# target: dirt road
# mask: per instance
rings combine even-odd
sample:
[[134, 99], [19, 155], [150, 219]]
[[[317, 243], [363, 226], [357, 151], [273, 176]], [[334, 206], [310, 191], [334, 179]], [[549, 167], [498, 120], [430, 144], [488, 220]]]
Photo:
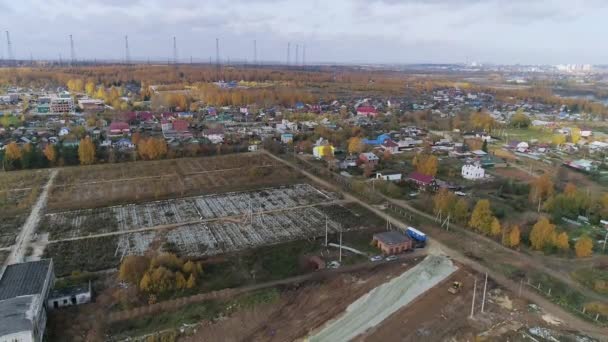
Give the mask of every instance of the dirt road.
[[380, 323], [389, 316], [418, 297], [426, 291], [442, 281], [458, 269], [448, 257], [430, 255], [416, 266], [390, 281], [375, 288], [351, 304], [343, 315], [309, 338], [310, 342], [335, 341], [348, 341], [360, 334]]
[[[523, 297], [542, 306], [546, 311], [559, 318], [564, 322], [568, 322], [569, 326], [599, 339], [603, 341], [608, 334], [608, 329], [597, 326], [587, 322], [577, 317], [538, 294], [526, 289], [521, 292]], [[397, 226], [404, 227], [409, 225], [405, 222], [364, 202], [344, 191], [335, 185], [308, 172], [290, 162], [273, 155], [267, 151], [263, 151], [273, 158], [282, 162], [301, 172], [301, 173], [317, 183], [331, 190], [342, 193], [345, 199], [353, 201], [373, 212], [379, 216]], [[437, 248], [439, 248], [447, 255], [481, 273], [488, 272], [489, 276], [499, 284], [514, 292], [518, 291], [519, 285], [498, 272], [489, 269], [478, 262], [467, 257], [461, 252], [450, 248], [431, 237]], [[424, 216], [429, 215], [421, 212], [419, 213]], [[531, 262], [538, 263], [529, 258]], [[454, 238], [453, 234], [450, 238]], [[415, 213], [420, 212], [416, 210]]]
[[11, 264], [21, 262], [24, 260], [27, 245], [29, 242], [41, 218], [42, 212], [46, 205], [49, 191], [59, 170], [55, 169], [50, 172], [50, 175], [47, 183], [43, 188], [43, 190], [34, 206], [32, 208], [30, 214], [21, 229], [17, 237], [16, 242], [12, 249], [11, 253], [7, 259], [6, 264]]

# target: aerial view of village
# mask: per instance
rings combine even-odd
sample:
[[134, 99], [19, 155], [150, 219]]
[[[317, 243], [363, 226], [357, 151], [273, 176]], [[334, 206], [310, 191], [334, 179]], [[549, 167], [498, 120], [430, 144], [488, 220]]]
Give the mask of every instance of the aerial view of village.
[[[274, 61], [261, 59], [261, 41], [250, 40], [245, 58], [229, 57], [220, 40], [210, 37], [209, 58], [182, 57], [176, 36], [162, 43], [170, 58], [138, 58], [123, 35], [118, 59], [87, 58], [72, 34], [64, 35], [64, 55], [35, 58], [16, 54], [15, 38], [5, 31], [0, 68], [0, 341], [164, 341], [608, 341], [608, 67], [600, 64], [414, 63], [316, 63], [304, 43], [286, 40]], [[22, 8], [7, 7], [15, 16]]]

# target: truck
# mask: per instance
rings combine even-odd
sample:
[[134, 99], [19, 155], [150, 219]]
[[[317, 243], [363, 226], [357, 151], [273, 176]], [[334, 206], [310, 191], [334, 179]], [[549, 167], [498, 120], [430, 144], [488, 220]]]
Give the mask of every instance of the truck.
[[415, 249], [416, 248], [422, 248], [425, 246], [427, 239], [427, 235], [415, 228], [410, 226], [406, 229], [406, 233], [414, 242]]

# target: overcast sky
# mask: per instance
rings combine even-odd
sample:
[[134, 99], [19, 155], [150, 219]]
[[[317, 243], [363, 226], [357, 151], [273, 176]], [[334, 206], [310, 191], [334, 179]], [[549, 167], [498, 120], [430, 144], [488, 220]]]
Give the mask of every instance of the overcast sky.
[[[36, 58], [70, 58], [69, 33], [74, 37], [76, 58], [125, 59], [124, 36], [128, 35], [132, 59], [167, 59], [172, 57], [172, 38], [176, 35], [179, 59], [183, 61], [215, 59], [215, 37], [220, 38], [220, 54], [222, 59], [253, 60], [253, 39], [257, 40], [259, 60], [285, 62], [288, 41], [292, 42], [292, 62], [295, 58], [295, 44], [306, 44], [306, 62], [375, 63], [445, 63], [478, 61], [506, 64], [543, 64], [576, 63], [606, 64], [608, 60], [608, 1], [602, 0], [301, 0], [85, 0], [0, 0], [0, 29], [10, 31], [14, 54], [19, 58], [30, 58], [30, 53]], [[4, 59], [8, 55], [4, 34], [1, 49]]]

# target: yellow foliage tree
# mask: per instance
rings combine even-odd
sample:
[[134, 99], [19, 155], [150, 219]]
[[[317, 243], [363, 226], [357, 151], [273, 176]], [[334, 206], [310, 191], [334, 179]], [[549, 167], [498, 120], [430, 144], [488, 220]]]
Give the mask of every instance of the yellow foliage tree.
[[485, 234], [491, 233], [491, 228], [494, 218], [493, 213], [492, 213], [489, 200], [483, 199], [477, 202], [473, 211], [469, 222], [469, 226]]
[[151, 279], [149, 274], [147, 273], [145, 273], [141, 279], [139, 285], [139, 289], [144, 292], [149, 292], [151, 289]]
[[567, 251], [569, 248], [569, 240], [568, 236], [566, 232], [562, 232], [558, 234], [557, 235], [555, 239], [555, 246], [559, 249], [563, 251]]
[[566, 141], [566, 136], [562, 134], [557, 134], [553, 136], [552, 139], [553, 144], [559, 146], [565, 143]]
[[502, 242], [507, 246], [513, 248], [518, 246], [520, 242], [520, 229], [518, 225], [515, 225], [511, 227], [506, 235], [506, 239]]
[[593, 245], [593, 241], [588, 236], [584, 235], [585, 236], [580, 237], [577, 242], [576, 241], [575, 248], [576, 256], [579, 257], [588, 257], [592, 255]]
[[349, 139], [348, 144], [348, 152], [352, 154], [359, 154], [364, 151], [364, 146], [361, 139], [358, 137], [353, 137]]
[[96, 86], [94, 85], [96, 84], [91, 81], [88, 81], [85, 86], [85, 92], [91, 97], [95, 95]]
[[429, 176], [436, 176], [438, 169], [438, 158], [432, 155], [418, 154], [413, 161], [413, 162], [416, 167], [417, 172]]
[[548, 174], [544, 174], [533, 181], [530, 189], [529, 198], [531, 202], [536, 204], [540, 201], [546, 200], [549, 197], [554, 194], [554, 184], [549, 175]]
[[193, 274], [190, 274], [190, 275], [187, 282], [186, 287], [189, 289], [191, 289], [195, 287], [196, 285], [196, 280]]
[[178, 289], [182, 289], [186, 288], [187, 282], [184, 276], [181, 272], [177, 271], [175, 276], [176, 282], [176, 288]]
[[576, 128], [575, 128], [571, 130], [571, 139], [572, 143], [576, 144], [580, 141], [581, 135], [580, 129]]
[[455, 221], [460, 223], [464, 223], [467, 221], [469, 213], [469, 206], [467, 202], [464, 198], [459, 198], [454, 207], [453, 212], [454, 219]]
[[54, 164], [57, 158], [57, 153], [55, 148], [54, 145], [53, 145], [49, 143], [49, 144], [46, 145], [43, 151], [43, 153], [47, 159], [51, 164]]
[[141, 283], [142, 278], [149, 266], [150, 260], [144, 256], [132, 255], [125, 257], [121, 263], [119, 270], [119, 279], [130, 283], [135, 284]]
[[440, 214], [443, 216], [447, 216], [449, 212], [451, 212], [453, 207], [454, 207], [456, 202], [456, 198], [454, 194], [445, 188], [441, 188], [436, 194], [433, 199], [434, 205], [434, 214]]
[[88, 136], [82, 139], [81, 139], [79, 144], [78, 151], [78, 155], [81, 165], [89, 165], [95, 163], [95, 145]]
[[493, 236], [497, 236], [501, 234], [502, 228], [499, 220], [495, 217], [493, 217], [493, 218], [490, 229], [490, 235]]
[[6, 146], [5, 153], [5, 157], [9, 160], [14, 161], [19, 160], [21, 159], [23, 155], [23, 151], [22, 150], [16, 142], [11, 142]]
[[549, 246], [554, 242], [555, 232], [555, 225], [551, 224], [549, 220], [545, 217], [541, 217], [533, 227], [530, 236], [530, 241], [532, 248], [537, 250], [541, 250]]
[[570, 182], [568, 182], [565, 187], [564, 190], [564, 195], [565, 193], [566, 197], [571, 198], [575, 197], [577, 193], [577, 186]]

